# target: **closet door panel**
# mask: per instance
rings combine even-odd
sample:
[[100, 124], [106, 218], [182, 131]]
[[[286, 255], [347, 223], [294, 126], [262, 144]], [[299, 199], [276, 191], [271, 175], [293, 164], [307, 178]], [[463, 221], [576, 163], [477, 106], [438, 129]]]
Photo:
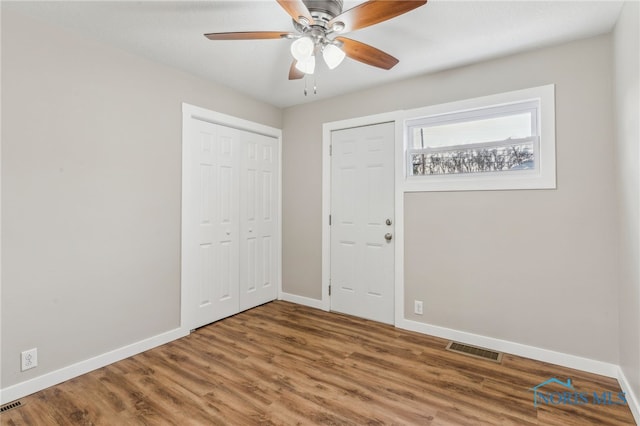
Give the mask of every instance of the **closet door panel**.
[[239, 182], [240, 136], [237, 130], [215, 124], [217, 128], [217, 137], [215, 149], [217, 168], [216, 183], [217, 187], [215, 205], [217, 222], [215, 226], [217, 246], [215, 276], [213, 283], [214, 289], [214, 313], [211, 322], [234, 314], [239, 311], [239, 299], [238, 290], [239, 274], [238, 270], [240, 226], [239, 213], [239, 195], [240, 191]]
[[216, 128], [205, 123], [198, 123], [197, 131], [193, 145], [193, 174], [194, 192], [197, 207], [189, 221], [193, 226], [196, 237], [194, 243], [192, 260], [198, 263], [194, 267], [196, 287], [192, 300], [192, 308], [195, 316], [192, 328], [208, 323], [214, 311], [215, 289], [213, 284], [215, 280], [216, 242], [215, 223], [216, 219], [215, 208], [216, 189], [215, 184], [215, 175], [217, 167], [214, 150], [217, 135]]
[[275, 233], [277, 232], [276, 209], [278, 198], [276, 172], [278, 166], [276, 154], [277, 142], [274, 138], [247, 132], [245, 145], [246, 151], [243, 162], [241, 166], [242, 170], [241, 186], [244, 190], [241, 197], [241, 209], [244, 213], [241, 218], [243, 241], [240, 253], [242, 261], [246, 267], [240, 270], [240, 304], [241, 310], [248, 309], [275, 299], [277, 295], [277, 288], [274, 274], [277, 269], [275, 265], [274, 249]]
[[238, 178], [238, 155], [234, 140], [238, 137], [221, 126], [194, 119], [193, 126], [193, 133], [190, 139], [190, 180], [192, 188], [192, 200], [191, 205], [183, 219], [189, 232], [183, 237], [189, 239], [189, 244], [185, 246], [185, 263], [183, 267], [190, 269], [186, 275], [192, 283], [192, 290], [187, 295], [190, 312], [190, 328], [196, 328], [238, 312], [239, 308], [238, 281], [238, 237], [239, 231], [238, 208], [239, 189]]

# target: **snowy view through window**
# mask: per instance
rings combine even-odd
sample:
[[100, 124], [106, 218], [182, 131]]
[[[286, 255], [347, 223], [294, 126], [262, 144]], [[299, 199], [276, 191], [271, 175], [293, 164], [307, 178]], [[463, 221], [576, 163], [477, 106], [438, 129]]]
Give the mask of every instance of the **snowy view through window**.
[[489, 108], [482, 110], [428, 118], [418, 126], [412, 126], [410, 133], [411, 138], [408, 161], [409, 175], [418, 176], [497, 172], [534, 169], [536, 164], [537, 139], [535, 118], [530, 103], [507, 107]]

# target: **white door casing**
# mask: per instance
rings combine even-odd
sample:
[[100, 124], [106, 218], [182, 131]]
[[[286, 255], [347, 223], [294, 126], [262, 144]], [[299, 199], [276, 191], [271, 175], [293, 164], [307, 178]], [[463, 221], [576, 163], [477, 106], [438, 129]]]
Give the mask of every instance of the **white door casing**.
[[[183, 189], [182, 202], [181, 327], [190, 330], [277, 298], [280, 287], [281, 232], [280, 217], [280, 131], [243, 120], [183, 104]], [[244, 127], [248, 130], [217, 124], [213, 121]]]
[[330, 281], [331, 289], [330, 306], [331, 310], [349, 314], [390, 324], [394, 324], [394, 230], [395, 226], [394, 207], [395, 200], [394, 157], [395, 123], [391, 122], [337, 130], [331, 132], [331, 172]]

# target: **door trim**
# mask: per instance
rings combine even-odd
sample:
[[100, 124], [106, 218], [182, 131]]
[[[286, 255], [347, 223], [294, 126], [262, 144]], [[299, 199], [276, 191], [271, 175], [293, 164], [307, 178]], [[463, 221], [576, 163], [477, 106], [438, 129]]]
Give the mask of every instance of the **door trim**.
[[[275, 254], [277, 258], [276, 263], [275, 283], [277, 290], [277, 298], [281, 299], [282, 289], [282, 130], [247, 120], [202, 108], [186, 103], [182, 103], [182, 135], [181, 152], [182, 156], [181, 185], [182, 190], [181, 199], [181, 217], [186, 217], [187, 200], [192, 199], [192, 189], [187, 184], [186, 173], [188, 169], [189, 149], [187, 141], [191, 130], [191, 120], [194, 119], [271, 137], [277, 140], [277, 151], [278, 163], [277, 175], [279, 188], [276, 203], [276, 213], [277, 217], [275, 234], [277, 238]], [[188, 299], [186, 283], [189, 278], [188, 273], [183, 266], [185, 249], [185, 222], [181, 219], [181, 256], [180, 264], [181, 274], [180, 293], [181, 299], [180, 328], [183, 332], [188, 334], [192, 323], [187, 304]]]
[[393, 112], [373, 115], [351, 119], [325, 123], [323, 124], [322, 149], [322, 258], [321, 266], [322, 280], [321, 310], [330, 311], [329, 283], [331, 267], [330, 254], [330, 234], [329, 217], [331, 210], [330, 200], [331, 196], [331, 158], [330, 154], [331, 136], [331, 131], [378, 124], [389, 122], [395, 122], [395, 133], [394, 166], [395, 170], [394, 189], [394, 203], [395, 227], [394, 231], [395, 247], [394, 268], [395, 272], [394, 281], [394, 324], [398, 324], [404, 316], [404, 293], [403, 289], [404, 275], [403, 264], [404, 254], [403, 249], [404, 245], [403, 194], [399, 187], [403, 174], [403, 161], [402, 150], [398, 151], [397, 146], [403, 144], [403, 121], [402, 110]]

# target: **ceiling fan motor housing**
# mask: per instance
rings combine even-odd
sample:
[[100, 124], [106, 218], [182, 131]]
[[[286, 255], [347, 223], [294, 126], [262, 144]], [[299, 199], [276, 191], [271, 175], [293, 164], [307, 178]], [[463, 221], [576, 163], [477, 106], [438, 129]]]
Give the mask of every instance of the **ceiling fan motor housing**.
[[303, 2], [309, 11], [314, 20], [314, 25], [318, 25], [324, 28], [327, 28], [327, 23], [336, 16], [342, 13], [343, 5], [343, 0], [303, 0]]

